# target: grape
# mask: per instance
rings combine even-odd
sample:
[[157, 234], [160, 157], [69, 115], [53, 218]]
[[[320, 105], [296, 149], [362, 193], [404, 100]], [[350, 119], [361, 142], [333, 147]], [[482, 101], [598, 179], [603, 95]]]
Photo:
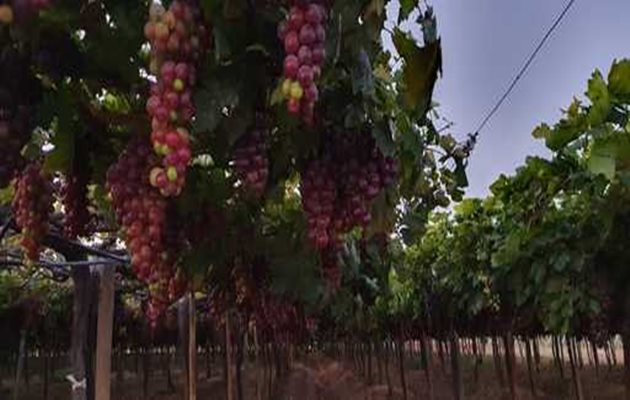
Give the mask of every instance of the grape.
[[13, 210], [17, 226], [21, 229], [22, 236], [21, 244], [28, 259], [33, 260], [38, 260], [41, 247], [41, 243], [48, 232], [49, 228], [49, 220], [53, 207], [53, 189], [50, 177], [41, 170], [41, 166], [37, 163], [31, 163], [25, 169], [20, 176], [17, 182], [16, 191], [13, 203]]
[[116, 215], [125, 232], [125, 241], [131, 257], [132, 269], [139, 280], [148, 284], [151, 297], [148, 307], [147, 315], [151, 321], [155, 321], [171, 302], [178, 298], [185, 291], [186, 281], [175, 264], [176, 256], [169, 231], [167, 201], [145, 178], [158, 161], [150, 146], [148, 139], [140, 136], [132, 139], [115, 164], [110, 167], [107, 174], [107, 188], [111, 196]]
[[156, 82], [151, 85], [151, 94], [147, 101], [146, 110], [152, 120], [152, 133], [151, 138], [155, 153], [161, 157], [161, 165], [155, 167], [150, 174], [150, 183], [159, 190], [162, 195], [166, 197], [179, 195], [185, 184], [186, 171], [191, 159], [191, 154], [189, 133], [187, 129], [195, 115], [195, 110], [191, 100], [191, 91], [196, 82], [196, 66], [208, 44], [207, 29], [203, 23], [200, 8], [182, 0], [173, 1], [167, 11], [156, 2], [151, 6], [148, 21], [144, 28], [144, 33], [151, 46], [151, 55], [150, 70], [156, 77]]
[[264, 193], [266, 187], [268, 176], [268, 161], [265, 144], [265, 132], [261, 130], [257, 129], [240, 139], [234, 152], [232, 163], [236, 176], [239, 180], [242, 188], [247, 192], [253, 194], [257, 197], [261, 197]]
[[324, 42], [326, 34], [324, 25], [326, 21], [326, 11], [323, 5], [311, 0], [304, 0], [300, 1], [293, 1], [286, 20], [281, 22], [278, 27], [278, 37], [282, 42], [286, 56], [284, 62], [284, 74], [282, 86], [284, 95], [287, 99], [287, 109], [291, 114], [300, 115], [305, 123], [312, 125], [314, 117], [314, 107], [318, 97], [315, 82], [320, 78], [322, 65], [325, 58]]
[[65, 211], [65, 215], [64, 232], [67, 237], [71, 239], [75, 239], [80, 236], [85, 236], [89, 233], [88, 228], [91, 218], [88, 208], [89, 202], [88, 203], [87, 192], [88, 176], [82, 171], [76, 171], [71, 173], [67, 176], [62, 189], [62, 201]]

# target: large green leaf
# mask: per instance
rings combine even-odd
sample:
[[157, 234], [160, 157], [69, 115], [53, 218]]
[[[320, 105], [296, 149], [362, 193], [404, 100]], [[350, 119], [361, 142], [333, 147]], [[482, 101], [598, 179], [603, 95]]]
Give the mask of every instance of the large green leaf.
[[394, 44], [398, 52], [404, 61], [403, 70], [404, 88], [402, 88], [406, 105], [411, 108], [423, 113], [427, 110], [430, 104], [434, 87], [442, 67], [442, 61], [441, 46], [440, 39], [423, 47], [419, 47], [416, 41], [409, 35], [396, 28], [393, 38]]

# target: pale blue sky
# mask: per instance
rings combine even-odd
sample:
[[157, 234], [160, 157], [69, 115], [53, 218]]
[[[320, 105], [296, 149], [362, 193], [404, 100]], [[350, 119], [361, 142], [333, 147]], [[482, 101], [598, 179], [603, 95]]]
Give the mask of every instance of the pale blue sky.
[[[478, 144], [469, 164], [470, 196], [483, 196], [499, 174], [512, 172], [530, 154], [545, 154], [544, 145], [531, 137], [531, 130], [541, 122], [554, 122], [560, 117], [560, 110], [569, 104], [573, 96], [583, 94], [590, 73], [597, 67], [607, 73], [613, 58], [630, 57], [630, 0], [578, 0], [546, 45], [503, 107], [481, 134]], [[517, 70], [566, 4], [568, 0], [432, 0], [438, 21], [438, 31], [442, 38], [444, 65], [444, 75], [437, 85], [435, 98], [440, 104], [441, 113], [455, 123], [453, 131], [459, 138], [475, 129], [484, 115], [503, 92]]]

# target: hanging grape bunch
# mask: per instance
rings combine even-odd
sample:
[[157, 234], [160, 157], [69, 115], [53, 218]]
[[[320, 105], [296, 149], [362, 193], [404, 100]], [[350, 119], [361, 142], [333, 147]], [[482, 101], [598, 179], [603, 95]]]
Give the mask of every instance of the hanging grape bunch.
[[315, 1], [303, 0], [293, 0], [286, 21], [281, 22], [278, 29], [278, 35], [284, 46], [285, 53], [284, 66], [284, 79], [282, 85], [282, 91], [287, 101], [287, 108], [290, 113], [296, 115], [301, 115], [302, 119], [309, 125], [313, 123], [314, 113], [314, 107], [319, 95], [316, 83], [321, 75], [321, 68], [325, 58], [325, 44], [326, 32], [324, 27], [327, 17], [327, 12], [324, 5]]
[[22, 235], [21, 244], [28, 259], [34, 261], [38, 259], [41, 248], [41, 243], [48, 232], [49, 226], [49, 220], [53, 207], [53, 189], [50, 177], [45, 174], [38, 163], [32, 163], [27, 166], [22, 173], [17, 182], [16, 191], [13, 203], [13, 211], [17, 225], [21, 230]]
[[158, 188], [164, 197], [178, 196], [185, 184], [186, 170], [191, 158], [190, 140], [188, 128], [195, 113], [191, 92], [196, 80], [196, 65], [207, 46], [207, 30], [202, 21], [200, 9], [195, 5], [179, 0], [175, 0], [166, 11], [159, 3], [153, 3], [150, 9], [150, 20], [145, 26], [145, 35], [151, 46], [150, 72], [156, 76], [156, 82], [151, 85], [150, 96], [147, 102], [146, 109], [152, 121], [152, 133], [151, 138], [154, 150], [161, 158], [161, 165], [154, 168], [150, 173], [150, 181], [153, 186]]
[[366, 227], [371, 221], [371, 209], [373, 201], [383, 190], [394, 182], [397, 172], [397, 164], [393, 158], [384, 156], [371, 136], [366, 134], [347, 134], [335, 136], [333, 147], [338, 173], [338, 195], [335, 223], [334, 225], [335, 233], [330, 235], [334, 237], [347, 232], [358, 226]]
[[243, 190], [257, 197], [261, 197], [264, 193], [267, 184], [269, 163], [266, 151], [265, 135], [265, 131], [261, 129], [256, 129], [239, 140], [233, 155], [232, 165]]
[[137, 137], [131, 141], [116, 163], [111, 166], [107, 174], [107, 188], [111, 195], [116, 215], [125, 232], [125, 241], [131, 257], [131, 265], [136, 276], [142, 281], [148, 284], [151, 297], [147, 312], [150, 320], [155, 321], [171, 302], [175, 300], [185, 289], [185, 283], [174, 264], [175, 256], [165, 237], [167, 230], [167, 200], [145, 179], [148, 173], [158, 161], [150, 146], [148, 138]]
[[301, 184], [302, 204], [308, 220], [309, 238], [315, 247], [321, 250], [330, 246], [337, 247], [340, 242], [340, 236], [359, 226], [364, 227], [370, 223], [372, 202], [385, 188], [393, 183], [397, 172], [395, 159], [383, 155], [370, 135], [364, 134], [335, 135], [326, 145], [325, 158], [311, 162], [304, 173]]
[[307, 168], [303, 175], [300, 188], [302, 199], [302, 206], [307, 216], [308, 234], [309, 239], [317, 249], [324, 249], [328, 246], [330, 241], [329, 234], [330, 227], [335, 209], [336, 192], [335, 171], [329, 160], [314, 160]]
[[88, 233], [88, 228], [91, 220], [91, 216], [88, 207], [89, 203], [87, 195], [88, 195], [87, 185], [90, 177], [83, 171], [73, 171], [67, 175], [64, 183], [62, 187], [62, 202], [65, 211], [64, 234], [71, 239], [75, 239], [80, 236], [86, 236]]

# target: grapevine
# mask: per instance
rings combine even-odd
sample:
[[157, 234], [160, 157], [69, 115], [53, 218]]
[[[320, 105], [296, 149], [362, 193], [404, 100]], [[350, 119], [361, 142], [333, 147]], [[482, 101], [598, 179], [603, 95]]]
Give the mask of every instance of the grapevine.
[[154, 168], [150, 173], [150, 183], [159, 189], [162, 195], [167, 197], [179, 195], [185, 184], [186, 169], [191, 159], [190, 141], [188, 127], [195, 113], [192, 97], [192, 89], [196, 81], [196, 64], [200, 59], [206, 44], [207, 31], [202, 21], [199, 8], [181, 0], [177, 0], [172, 3], [167, 11], [160, 5], [154, 2], [150, 10], [150, 20], [145, 26], [145, 35], [151, 46], [150, 72], [156, 76], [157, 81], [151, 84], [150, 96], [145, 107], [152, 121], [152, 133], [151, 138], [155, 152], [161, 157], [161, 165]]
[[320, 78], [322, 65], [326, 56], [325, 46], [326, 32], [324, 27], [327, 17], [327, 12], [324, 5], [314, 1], [302, 0], [300, 1], [293, 1], [286, 20], [280, 23], [278, 30], [278, 37], [282, 41], [286, 55], [283, 63], [284, 69], [282, 88], [283, 95], [287, 98], [287, 109], [291, 114], [300, 115], [307, 124], [313, 124], [315, 103], [320, 95], [316, 83]]
[[49, 229], [49, 219], [52, 211], [53, 199], [53, 187], [49, 176], [42, 171], [41, 166], [37, 163], [32, 163], [27, 166], [22, 173], [17, 182], [16, 191], [13, 203], [13, 209], [17, 225], [22, 230], [22, 235], [21, 244], [28, 259], [33, 260], [38, 260], [41, 247], [41, 243]]

